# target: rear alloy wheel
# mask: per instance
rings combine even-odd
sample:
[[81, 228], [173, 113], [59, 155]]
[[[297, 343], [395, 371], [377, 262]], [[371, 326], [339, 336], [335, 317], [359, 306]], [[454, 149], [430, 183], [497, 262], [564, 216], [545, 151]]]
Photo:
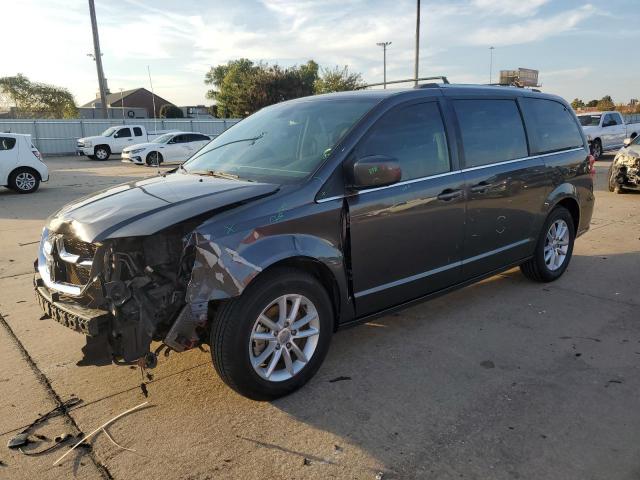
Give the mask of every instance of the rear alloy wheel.
[[601, 140], [597, 139], [593, 141], [592, 146], [592, 153], [593, 157], [597, 160], [601, 157], [603, 152], [602, 147], [602, 145]]
[[575, 237], [575, 229], [573, 219], [569, 211], [563, 207], [557, 207], [550, 214], [546, 220], [532, 258], [520, 266], [522, 272], [526, 277], [539, 282], [551, 282], [560, 277], [568, 267], [572, 254]]
[[156, 166], [160, 165], [163, 161], [163, 159], [162, 155], [158, 152], [151, 152], [147, 155], [145, 164], [150, 167], [152, 166]]
[[9, 187], [19, 193], [30, 193], [34, 192], [38, 189], [40, 181], [38, 175], [31, 170], [27, 169], [18, 169], [11, 174], [9, 180]]
[[220, 304], [212, 321], [210, 344], [214, 366], [225, 383], [241, 394], [255, 400], [270, 400], [289, 394], [304, 385], [318, 370], [327, 352], [333, 331], [333, 309], [328, 294], [315, 277], [298, 270], [281, 267], [264, 273], [253, 282], [240, 297]]
[[110, 152], [108, 148], [103, 146], [97, 146], [94, 151], [94, 155], [97, 160], [103, 161], [107, 160], [110, 156]]

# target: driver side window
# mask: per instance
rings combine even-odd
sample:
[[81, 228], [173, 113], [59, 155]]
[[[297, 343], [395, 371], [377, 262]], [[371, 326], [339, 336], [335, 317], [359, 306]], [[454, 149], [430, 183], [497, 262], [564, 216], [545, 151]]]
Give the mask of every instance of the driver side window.
[[372, 128], [364, 139], [356, 148], [355, 152], [356, 158], [374, 155], [382, 155], [394, 158], [399, 161], [402, 172], [402, 181], [426, 177], [450, 171], [450, 160], [445, 130], [439, 107], [436, 101], [395, 107], [384, 115]]

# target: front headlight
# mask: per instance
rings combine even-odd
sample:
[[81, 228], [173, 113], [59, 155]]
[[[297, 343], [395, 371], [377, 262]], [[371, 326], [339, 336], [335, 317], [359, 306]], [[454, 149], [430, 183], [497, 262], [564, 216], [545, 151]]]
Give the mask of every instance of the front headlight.
[[131, 154], [136, 154], [144, 151], [146, 149], [142, 148], [138, 148], [140, 149], [135, 149], [128, 152]]

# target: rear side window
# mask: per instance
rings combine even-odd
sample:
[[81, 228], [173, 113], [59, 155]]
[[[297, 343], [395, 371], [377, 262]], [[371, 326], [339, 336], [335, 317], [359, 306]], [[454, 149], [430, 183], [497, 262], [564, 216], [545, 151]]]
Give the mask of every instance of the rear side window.
[[181, 135], [176, 135], [173, 139], [173, 143], [186, 143], [190, 140], [188, 140], [188, 136], [187, 134], [183, 134]]
[[130, 128], [123, 128], [119, 130], [116, 135], [116, 138], [124, 138], [131, 137], [131, 132]]
[[466, 161], [466, 167], [472, 167], [479, 166], [526, 157], [528, 156], [527, 144], [524, 128], [516, 102], [512, 100], [458, 100], [454, 101], [454, 106], [460, 126]]
[[402, 181], [425, 177], [450, 171], [449, 154], [444, 126], [438, 104], [434, 102], [403, 106], [398, 106], [387, 113], [374, 125], [365, 138], [356, 149], [356, 158], [372, 155], [383, 155], [395, 158], [399, 161], [402, 172]]
[[570, 111], [565, 106], [558, 102], [544, 99], [528, 98], [522, 98], [521, 103], [526, 124], [530, 139], [533, 154], [542, 154], [571, 148], [582, 147], [583, 141], [579, 127]]
[[133, 129], [135, 137], [136, 136], [142, 136], [142, 129], [139, 127], [134, 127]]
[[12, 137], [0, 137], [0, 150], [9, 150], [13, 149], [16, 143], [16, 139]]

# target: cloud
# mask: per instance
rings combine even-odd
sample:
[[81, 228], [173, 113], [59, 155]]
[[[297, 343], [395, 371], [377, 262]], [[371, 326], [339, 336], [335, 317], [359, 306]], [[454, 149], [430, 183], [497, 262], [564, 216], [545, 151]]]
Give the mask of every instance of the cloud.
[[592, 5], [588, 4], [572, 11], [562, 12], [546, 18], [535, 18], [522, 22], [505, 26], [483, 27], [471, 33], [464, 38], [470, 45], [488, 45], [503, 46], [534, 42], [572, 30], [580, 23], [594, 14], [595, 10]]
[[497, 14], [517, 16], [530, 16], [536, 14], [540, 8], [551, 0], [472, 0], [472, 6], [479, 10], [481, 13], [488, 14]]

